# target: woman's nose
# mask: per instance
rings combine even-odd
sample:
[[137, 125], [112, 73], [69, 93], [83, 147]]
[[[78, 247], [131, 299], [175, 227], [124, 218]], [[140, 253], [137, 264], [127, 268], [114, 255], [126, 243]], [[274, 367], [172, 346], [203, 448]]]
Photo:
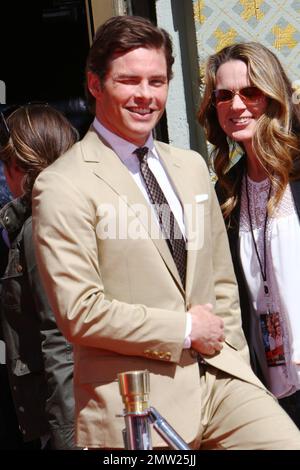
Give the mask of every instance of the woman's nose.
[[234, 109], [245, 109], [246, 107], [245, 103], [244, 102], [241, 98], [239, 94], [237, 92], [233, 97], [231, 104], [231, 108]]

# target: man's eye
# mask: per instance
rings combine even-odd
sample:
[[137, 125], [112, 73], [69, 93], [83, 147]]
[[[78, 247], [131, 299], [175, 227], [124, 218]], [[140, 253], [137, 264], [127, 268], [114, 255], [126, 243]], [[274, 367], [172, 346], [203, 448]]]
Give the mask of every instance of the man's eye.
[[165, 84], [165, 81], [162, 79], [157, 79], [153, 80], [150, 82], [152, 86], [161, 86]]
[[133, 79], [123, 79], [118, 81], [122, 84], [129, 85], [134, 85], [138, 83], [137, 80]]

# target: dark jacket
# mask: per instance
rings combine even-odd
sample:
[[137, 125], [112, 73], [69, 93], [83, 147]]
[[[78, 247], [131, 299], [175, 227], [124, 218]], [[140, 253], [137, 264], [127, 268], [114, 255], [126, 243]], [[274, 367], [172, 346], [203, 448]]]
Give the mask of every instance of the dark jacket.
[[[252, 365], [254, 370], [263, 382], [263, 377], [260, 371], [250, 339], [250, 322], [251, 318], [250, 307], [250, 300], [247, 286], [243, 271], [239, 254], [239, 242], [238, 244], [239, 236], [240, 204], [240, 197], [239, 202], [232, 213], [229, 227], [225, 220], [227, 230], [232, 258], [235, 272], [238, 283], [242, 318], [242, 325], [249, 346]], [[244, 174], [246, 159], [244, 155], [229, 171], [228, 175], [232, 181], [236, 181], [239, 176]], [[300, 221], [300, 180], [295, 181], [290, 181], [290, 185], [297, 213]], [[217, 181], [215, 188], [220, 205], [225, 202], [225, 196], [218, 182]], [[241, 194], [241, 185], [242, 179], [240, 179], [239, 194]]]
[[1, 319], [6, 348], [6, 359], [12, 393], [20, 427], [25, 441], [29, 441], [50, 433], [52, 449], [74, 449], [74, 409], [73, 386], [73, 355], [71, 346], [58, 330], [54, 316], [50, 308], [38, 274], [33, 247], [31, 211], [22, 199], [16, 199], [5, 206], [0, 212], [0, 222], [7, 231], [10, 243], [9, 257], [7, 267], [1, 281]]

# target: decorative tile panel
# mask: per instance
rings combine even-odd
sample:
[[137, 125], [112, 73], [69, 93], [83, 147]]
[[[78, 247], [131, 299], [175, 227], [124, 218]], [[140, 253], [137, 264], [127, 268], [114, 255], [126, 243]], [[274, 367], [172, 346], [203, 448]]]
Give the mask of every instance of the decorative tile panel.
[[273, 51], [278, 57], [284, 66], [289, 76], [292, 81], [300, 79], [300, 0], [193, 0], [200, 73], [203, 74], [205, 59], [211, 54], [230, 44], [243, 41], [255, 41], [260, 42]]
[[[300, 89], [300, 0], [193, 0], [194, 15], [197, 41], [200, 81], [200, 93], [204, 86], [203, 80], [206, 60], [208, 56], [233, 43], [253, 41], [262, 43], [277, 55], [292, 82], [297, 93]], [[232, 157], [237, 158], [238, 152]]]

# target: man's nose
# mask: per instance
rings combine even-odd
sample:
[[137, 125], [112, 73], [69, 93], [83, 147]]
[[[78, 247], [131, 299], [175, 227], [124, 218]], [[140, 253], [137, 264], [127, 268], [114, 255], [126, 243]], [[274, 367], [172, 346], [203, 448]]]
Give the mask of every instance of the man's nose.
[[142, 82], [140, 82], [136, 90], [136, 96], [140, 98], [147, 99], [151, 99], [152, 95], [151, 87], [150, 86], [148, 82], [144, 81]]

